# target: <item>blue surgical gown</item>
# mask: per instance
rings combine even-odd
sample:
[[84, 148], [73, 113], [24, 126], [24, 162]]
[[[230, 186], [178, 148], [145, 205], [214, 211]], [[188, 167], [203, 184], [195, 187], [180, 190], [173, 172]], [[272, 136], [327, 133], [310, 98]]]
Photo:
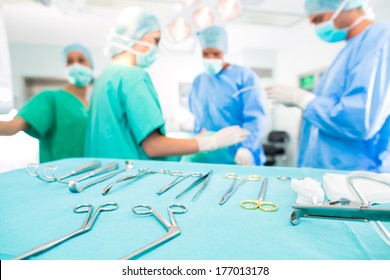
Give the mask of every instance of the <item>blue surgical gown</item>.
[[369, 27], [362, 33], [350, 39], [322, 78], [314, 93], [319, 96], [309, 103], [304, 113], [304, 119], [298, 164], [302, 167], [309, 167], [344, 170], [365, 170], [377, 172], [390, 172], [390, 24], [384, 23], [375, 23]]
[[253, 71], [247, 68], [234, 65], [229, 65], [226, 69], [222, 70], [218, 75], [209, 75], [205, 73], [200, 74], [194, 81], [189, 97], [189, 107], [195, 118], [194, 132], [198, 133], [204, 128], [210, 131], [216, 131], [228, 126], [237, 125], [248, 130], [250, 134], [247, 139], [243, 142], [228, 148], [228, 156], [223, 157], [219, 154], [215, 152], [215, 158], [210, 157], [209, 161], [213, 163], [233, 163], [235, 154], [240, 147], [244, 147], [250, 150], [254, 157], [256, 165], [262, 165], [265, 161], [264, 153], [261, 142], [265, 128], [265, 114], [261, 99], [261, 93], [259, 79]]
[[165, 123], [163, 119], [162, 112], [156, 91], [148, 74], [142, 69], [136, 66], [132, 67], [127, 66], [116, 63], [110, 63], [105, 69], [95, 82], [92, 94], [91, 104], [88, 123], [85, 150], [85, 155], [89, 157], [119, 158], [130, 159], [141, 159], [146, 160], [150, 159], [141, 146], [142, 141], [148, 137], [153, 131], [158, 130], [161, 134], [165, 135]]

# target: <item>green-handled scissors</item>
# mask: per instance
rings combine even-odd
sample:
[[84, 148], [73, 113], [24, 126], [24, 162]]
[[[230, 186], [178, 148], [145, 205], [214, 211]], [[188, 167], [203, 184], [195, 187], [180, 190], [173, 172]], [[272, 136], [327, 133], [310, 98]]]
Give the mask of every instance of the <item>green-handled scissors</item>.
[[264, 199], [265, 193], [267, 188], [268, 178], [264, 178], [259, 196], [257, 200], [243, 200], [240, 204], [241, 207], [247, 210], [253, 210], [258, 209], [265, 212], [274, 212], [278, 210], [278, 206], [276, 203], [264, 201]]

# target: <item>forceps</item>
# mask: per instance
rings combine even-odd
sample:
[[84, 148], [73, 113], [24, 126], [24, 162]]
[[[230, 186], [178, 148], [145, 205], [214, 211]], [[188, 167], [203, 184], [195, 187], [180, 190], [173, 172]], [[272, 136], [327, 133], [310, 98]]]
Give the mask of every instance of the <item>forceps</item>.
[[161, 189], [157, 194], [160, 195], [164, 193], [176, 185], [190, 177], [194, 178], [198, 178], [202, 177], [202, 174], [199, 172], [193, 172], [187, 175], [179, 171], [174, 171], [170, 173], [173, 176], [177, 176], [177, 178], [173, 181]]
[[125, 167], [115, 172], [113, 172], [103, 177], [99, 178], [80, 187], [77, 187], [77, 185], [70, 186], [68, 187], [69, 191], [75, 193], [79, 193], [88, 188], [92, 186], [107, 180], [116, 176], [121, 173], [132, 169], [134, 166], [132, 161], [126, 160], [125, 163]]
[[196, 194], [194, 195], [192, 199], [193, 201], [196, 200], [206, 187], [208, 185], [210, 178], [213, 174], [213, 171], [211, 170], [206, 174], [199, 178], [194, 182], [187, 188], [182, 192], [175, 197], [175, 199], [177, 199], [193, 188], [199, 184], [203, 182], [203, 183]]
[[[233, 179], [233, 182], [229, 188], [223, 196], [219, 204], [222, 205], [242, 186], [248, 181], [259, 181], [261, 178], [261, 176], [257, 175], [249, 175], [248, 177], [244, 178], [239, 177], [237, 174], [233, 173], [226, 173], [224, 178]], [[239, 180], [241, 180], [241, 182], [237, 184], [238, 179]]]
[[153, 249], [158, 246], [176, 237], [181, 233], [180, 229], [175, 221], [174, 214], [181, 214], [187, 212], [186, 206], [179, 204], [172, 204], [168, 206], [168, 211], [170, 218], [171, 224], [153, 208], [148, 205], [141, 204], [139, 205], [135, 205], [131, 210], [137, 215], [153, 215], [163, 226], [168, 231], [165, 235], [160, 238], [141, 248], [122, 258], [122, 260], [132, 259], [137, 257], [146, 252]]
[[138, 173], [137, 173], [122, 177], [117, 180], [113, 182], [107, 186], [102, 190], [102, 195], [107, 195], [111, 188], [118, 183], [133, 179], [132, 183], [148, 175], [159, 173], [162, 174], [169, 174], [169, 170], [163, 169], [157, 170], [159, 171], [154, 171], [150, 169], [141, 168]]
[[247, 210], [253, 210], [258, 209], [265, 212], [274, 212], [278, 210], [278, 206], [276, 203], [265, 201], [264, 200], [268, 182], [268, 178], [264, 178], [260, 192], [257, 200], [243, 200], [240, 204], [241, 207]]
[[17, 260], [26, 259], [32, 256], [40, 254], [68, 240], [74, 237], [82, 234], [89, 231], [92, 227], [98, 216], [102, 211], [112, 211], [118, 209], [118, 204], [114, 202], [109, 202], [103, 204], [98, 207], [94, 215], [92, 215], [93, 210], [93, 206], [90, 204], [82, 204], [77, 206], [72, 210], [76, 213], [87, 213], [86, 218], [81, 228], [69, 234], [57, 239], [37, 247], [13, 259]]
[[[56, 179], [62, 180], [70, 177], [76, 175], [89, 171], [90, 171], [101, 166], [101, 161], [97, 160], [99, 161], [94, 161], [87, 164], [81, 166], [67, 173], [62, 175], [57, 178], [54, 176], [54, 172], [56, 171], [58, 167], [54, 166], [48, 166], [43, 169], [43, 175], [38, 174], [39, 164], [32, 163], [28, 164], [26, 168], [26, 172], [29, 176], [36, 177], [46, 182], [54, 182], [58, 180]], [[52, 172], [52, 176], [46, 175], [49, 170]]]
[[113, 171], [119, 168], [119, 166], [118, 162], [113, 162], [106, 165], [93, 170], [80, 177], [73, 180], [68, 181], [64, 181], [57, 178], [57, 180], [58, 182], [68, 184], [69, 189], [70, 188], [77, 187], [77, 186], [79, 182], [87, 179], [93, 177], [103, 174], [107, 173], [108, 172]]

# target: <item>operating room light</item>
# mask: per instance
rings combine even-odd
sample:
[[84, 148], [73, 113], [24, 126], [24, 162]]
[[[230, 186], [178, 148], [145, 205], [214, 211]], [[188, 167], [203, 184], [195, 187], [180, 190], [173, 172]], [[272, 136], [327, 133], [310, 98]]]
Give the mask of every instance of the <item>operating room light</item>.
[[217, 4], [217, 11], [220, 17], [224, 20], [231, 20], [237, 18], [241, 13], [239, 4], [237, 0], [219, 0]]
[[172, 38], [178, 42], [180, 42], [190, 37], [192, 32], [190, 26], [187, 21], [183, 18], [182, 17], [172, 21], [169, 25], [169, 31]]
[[190, 7], [195, 5], [201, 2], [203, 0], [184, 0], [182, 1], [185, 6]]
[[193, 14], [192, 19], [193, 17], [193, 21], [196, 27], [202, 29], [214, 24], [215, 18], [214, 20], [214, 16], [210, 8], [208, 7], [204, 7], [197, 9]]

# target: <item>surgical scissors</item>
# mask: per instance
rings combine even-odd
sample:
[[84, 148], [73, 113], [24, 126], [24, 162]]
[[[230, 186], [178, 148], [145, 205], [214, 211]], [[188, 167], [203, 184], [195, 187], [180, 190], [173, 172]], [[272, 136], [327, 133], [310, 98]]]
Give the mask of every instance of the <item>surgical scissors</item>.
[[199, 196], [204, 190], [208, 184], [211, 176], [213, 175], [213, 171], [211, 170], [206, 174], [201, 177], [200, 177], [195, 181], [188, 187], [174, 198], [177, 199], [193, 188], [199, 184], [203, 182], [203, 183], [196, 194], [193, 196], [192, 201], [196, 200]]
[[92, 227], [98, 216], [102, 211], [113, 211], [118, 208], [118, 204], [114, 202], [109, 202], [103, 204], [98, 207], [94, 215], [92, 215], [93, 210], [93, 206], [90, 204], [82, 204], [77, 206], [72, 210], [76, 213], [87, 213], [86, 218], [81, 228], [69, 234], [57, 239], [37, 247], [13, 259], [17, 260], [26, 259], [32, 256], [40, 254], [68, 240], [74, 237], [82, 234], [89, 231]]
[[143, 204], [139, 205], [135, 205], [131, 210], [137, 215], [153, 215], [164, 227], [168, 231], [165, 235], [160, 238], [141, 248], [122, 258], [124, 260], [131, 259], [135, 258], [148, 251], [153, 249], [158, 246], [176, 237], [181, 233], [180, 229], [175, 221], [174, 214], [181, 214], [187, 212], [186, 206], [179, 204], [172, 204], [168, 206], [168, 211], [170, 218], [170, 223], [153, 208], [151, 206]]
[[[48, 166], [43, 169], [43, 175], [39, 174], [38, 172], [39, 166], [40, 168], [39, 164], [31, 163], [27, 165], [26, 169], [26, 173], [32, 177], [36, 177], [46, 182], [56, 182], [58, 178], [58, 180], [63, 180], [72, 176], [76, 175], [93, 170], [101, 166], [101, 161], [97, 160], [81, 166], [71, 171], [56, 178], [54, 174], [58, 167], [54, 166]], [[47, 175], [47, 173], [50, 169], [52, 173], [52, 176]]]
[[278, 210], [278, 206], [276, 203], [265, 201], [264, 200], [268, 182], [268, 178], [264, 178], [263, 181], [259, 196], [257, 200], [243, 200], [240, 204], [241, 207], [247, 210], [253, 210], [258, 209], [265, 212], [274, 212]]
[[180, 171], [173, 171], [169, 173], [173, 176], [177, 176], [177, 178], [173, 181], [161, 189], [157, 194], [160, 195], [164, 193], [176, 185], [190, 177], [195, 178], [199, 178], [203, 176], [202, 173], [198, 172], [193, 172], [189, 174], [185, 174]]
[[157, 171], [154, 171], [150, 169], [146, 168], [140, 168], [138, 172], [138, 173], [133, 174], [122, 177], [106, 186], [102, 191], [102, 195], [107, 195], [111, 188], [118, 183], [134, 179], [135, 180], [130, 183], [132, 183], [148, 175], [155, 174], [169, 174], [169, 170], [165, 169], [161, 169]]
[[[262, 176], [256, 175], [249, 175], [248, 177], [244, 178], [239, 177], [237, 174], [233, 173], [226, 173], [224, 178], [233, 179], [233, 182], [229, 188], [223, 196], [219, 204], [222, 205], [242, 186], [248, 181], [260, 181], [261, 177]], [[238, 181], [241, 180], [241, 182], [237, 184], [237, 180]]]

